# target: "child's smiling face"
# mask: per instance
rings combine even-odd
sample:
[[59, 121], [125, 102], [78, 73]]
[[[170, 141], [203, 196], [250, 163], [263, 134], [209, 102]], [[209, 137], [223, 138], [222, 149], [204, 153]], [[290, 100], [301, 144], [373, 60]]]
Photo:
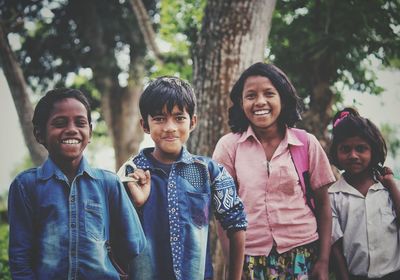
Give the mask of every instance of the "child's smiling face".
[[196, 118], [195, 114], [191, 119], [186, 109], [180, 110], [176, 104], [170, 113], [164, 105], [162, 112], [153, 116], [149, 115], [148, 118], [148, 129], [144, 125], [143, 120], [141, 120], [142, 127], [146, 133], [149, 133], [155, 144], [155, 148], [153, 155], [158, 161], [165, 163], [172, 163], [179, 157], [182, 147], [186, 142], [189, 137], [190, 133], [194, 128], [196, 123]]
[[46, 147], [52, 160], [59, 165], [65, 166], [67, 164], [78, 165], [82, 157], [83, 152], [89, 141], [92, 133], [92, 128], [87, 116], [88, 113], [85, 107], [81, 102], [74, 98], [65, 98], [54, 103], [52, 110], [46, 124], [46, 130], [40, 140], [42, 144]]
[[267, 77], [261, 76], [250, 76], [245, 80], [242, 96], [242, 106], [244, 113], [254, 129], [262, 129], [274, 127], [277, 127], [278, 119], [282, 111], [282, 107], [280, 95], [278, 91]]
[[354, 137], [350, 137], [338, 144], [337, 151], [337, 157], [340, 167], [350, 174], [358, 174], [369, 170], [372, 154], [372, 150], [370, 144], [359, 136]]

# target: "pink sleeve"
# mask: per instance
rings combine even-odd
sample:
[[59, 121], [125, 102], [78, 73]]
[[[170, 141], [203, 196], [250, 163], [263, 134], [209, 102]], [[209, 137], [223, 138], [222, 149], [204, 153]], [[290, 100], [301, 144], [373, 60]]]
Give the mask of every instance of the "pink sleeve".
[[231, 176], [234, 178], [235, 182], [237, 182], [236, 177], [236, 173], [234, 165], [235, 165], [235, 154], [234, 156], [235, 151], [236, 141], [231, 141], [234, 140], [230, 136], [233, 134], [229, 134], [224, 136], [220, 139], [216, 145], [214, 152], [212, 156], [213, 159], [224, 166]]
[[332, 171], [331, 165], [325, 152], [319, 142], [313, 134], [309, 134], [309, 162], [310, 182], [313, 189], [316, 189], [336, 181], [335, 177]]

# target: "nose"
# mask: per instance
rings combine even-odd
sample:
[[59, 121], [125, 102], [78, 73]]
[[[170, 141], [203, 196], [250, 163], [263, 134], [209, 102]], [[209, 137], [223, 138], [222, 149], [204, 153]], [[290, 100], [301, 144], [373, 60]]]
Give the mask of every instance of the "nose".
[[69, 122], [66, 128], [66, 133], [70, 134], [74, 134], [77, 133], [77, 127], [74, 122]]
[[258, 106], [262, 106], [266, 104], [267, 103], [266, 100], [263, 95], [258, 95], [256, 99], [256, 103], [254, 103]]
[[177, 131], [176, 130], [176, 125], [175, 121], [171, 118], [172, 119], [167, 119], [167, 120], [164, 127], [164, 131], [169, 132]]
[[351, 149], [349, 155], [350, 158], [358, 158], [358, 154], [356, 150], [355, 149]]

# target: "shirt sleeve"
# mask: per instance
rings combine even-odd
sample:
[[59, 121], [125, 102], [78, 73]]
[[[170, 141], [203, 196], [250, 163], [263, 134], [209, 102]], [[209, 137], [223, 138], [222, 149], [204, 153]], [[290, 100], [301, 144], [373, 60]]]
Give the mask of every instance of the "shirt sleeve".
[[110, 223], [110, 237], [113, 250], [115, 249], [117, 254], [125, 260], [131, 259], [143, 251], [146, 245], [146, 239], [139, 219], [137, 213], [129, 199], [129, 198], [121, 182], [114, 176], [113, 186], [109, 193], [111, 222]]
[[309, 160], [310, 182], [313, 189], [317, 189], [328, 184], [330, 184], [336, 181], [335, 177], [332, 170], [330, 163], [326, 154], [319, 142], [314, 135], [308, 133], [309, 137]]
[[212, 181], [212, 201], [216, 217], [220, 223], [224, 230], [245, 230], [247, 227], [247, 220], [243, 204], [236, 191], [236, 186], [232, 177], [223, 166], [212, 161], [210, 163], [210, 169]]
[[36, 279], [32, 269], [33, 257], [33, 240], [34, 236], [32, 207], [24, 189], [24, 185], [16, 178], [12, 183], [9, 190], [8, 205], [9, 227], [10, 225], [9, 240], [9, 262], [11, 274], [13, 279]]
[[338, 240], [343, 237], [343, 231], [342, 231], [339, 219], [339, 213], [338, 213], [335, 201], [335, 194], [329, 194], [331, 207], [332, 211], [332, 229], [331, 244], [333, 244]]
[[[218, 142], [214, 150], [214, 152], [212, 158], [217, 162], [223, 165], [232, 177], [233, 178], [235, 182], [237, 182], [235, 169], [234, 166], [234, 160], [231, 149], [226, 144], [225, 138], [221, 138]], [[234, 145], [228, 145], [231, 147]]]

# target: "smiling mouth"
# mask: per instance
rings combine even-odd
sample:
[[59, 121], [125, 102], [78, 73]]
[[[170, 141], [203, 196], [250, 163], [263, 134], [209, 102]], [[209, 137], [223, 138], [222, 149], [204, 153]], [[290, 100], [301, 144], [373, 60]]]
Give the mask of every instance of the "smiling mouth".
[[66, 139], [61, 141], [62, 144], [75, 145], [81, 143], [81, 141], [76, 139]]
[[257, 110], [259, 111], [254, 111], [254, 115], [266, 115], [271, 113], [271, 110]]

